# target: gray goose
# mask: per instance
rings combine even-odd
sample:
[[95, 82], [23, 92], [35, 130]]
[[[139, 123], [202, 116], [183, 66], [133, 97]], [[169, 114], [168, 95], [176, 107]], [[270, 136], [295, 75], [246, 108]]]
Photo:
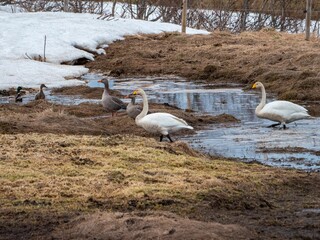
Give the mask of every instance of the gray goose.
[[126, 106], [124, 102], [118, 98], [110, 95], [110, 91], [109, 86], [108, 79], [104, 78], [100, 80], [97, 81], [103, 83], [105, 87], [104, 90], [101, 101], [103, 106], [107, 112], [111, 112], [112, 113], [112, 117], [121, 109], [126, 109]]
[[135, 104], [135, 95], [131, 94], [130, 94], [126, 96], [126, 98], [130, 98], [131, 100], [129, 104], [128, 104], [126, 108], [126, 113], [127, 111], [128, 116], [134, 119], [140, 114], [142, 110], [142, 106]]
[[[127, 106], [126, 111], [129, 117], [132, 117], [130, 118], [135, 119], [141, 112], [143, 108], [141, 105], [136, 104], [135, 99], [136, 101], [136, 96], [132, 94], [130, 94], [126, 96], [126, 98], [130, 98], [131, 100], [131, 101]], [[147, 114], [149, 114], [152, 112], [148, 111]]]
[[35, 100], [45, 99], [45, 95], [43, 91], [43, 88], [47, 88], [45, 84], [41, 84], [40, 86], [40, 90], [35, 96]]

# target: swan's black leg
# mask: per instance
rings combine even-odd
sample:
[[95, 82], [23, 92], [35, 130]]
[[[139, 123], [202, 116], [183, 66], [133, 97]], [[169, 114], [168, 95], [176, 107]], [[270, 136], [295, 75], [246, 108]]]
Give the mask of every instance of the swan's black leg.
[[167, 138], [171, 141], [169, 142], [173, 142], [173, 141], [168, 133]]
[[160, 141], [161, 143], [163, 139], [163, 135], [161, 135], [160, 137]]
[[286, 129], [286, 125], [284, 123], [283, 125], [283, 129]]
[[268, 127], [268, 128], [278, 126], [282, 124], [280, 123], [275, 123], [277, 124], [273, 124], [269, 126]]

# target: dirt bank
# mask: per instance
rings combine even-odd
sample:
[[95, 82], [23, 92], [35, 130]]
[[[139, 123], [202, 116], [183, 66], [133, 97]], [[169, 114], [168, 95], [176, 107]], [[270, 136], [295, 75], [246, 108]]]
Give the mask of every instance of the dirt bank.
[[[153, 137], [158, 139], [159, 136], [147, 133], [143, 128], [136, 126], [135, 121], [128, 116], [125, 111], [119, 112], [117, 117], [111, 117], [111, 114], [106, 112], [100, 104], [83, 103], [79, 105], [69, 105], [71, 106], [53, 104], [46, 101], [33, 101], [29, 103], [20, 105], [16, 104], [6, 104], [0, 105], [0, 133], [4, 134], [29, 133], [35, 132], [40, 133], [82, 134], [91, 135], [106, 135], [106, 136], [118, 134], [133, 134], [138, 136]], [[234, 123], [238, 121], [235, 117], [225, 114], [215, 116], [201, 115], [191, 112], [187, 112], [165, 104], [150, 104], [150, 108], [155, 112], [167, 112], [184, 119], [197, 130], [204, 128], [209, 124], [227, 124]], [[193, 130], [184, 130], [172, 135], [175, 140], [177, 136], [187, 134], [194, 134]], [[101, 98], [102, 88], [99, 94]]]

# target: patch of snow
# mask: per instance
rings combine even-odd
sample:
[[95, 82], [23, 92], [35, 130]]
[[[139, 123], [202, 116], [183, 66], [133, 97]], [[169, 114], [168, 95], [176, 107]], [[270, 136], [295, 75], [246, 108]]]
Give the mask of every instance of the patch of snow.
[[[38, 87], [39, 84], [44, 83], [49, 87], [59, 87], [69, 85], [83, 83], [74, 79], [89, 71], [84, 66], [73, 66], [61, 65], [61, 63], [83, 58], [94, 61], [94, 54], [105, 54], [104, 47], [117, 40], [122, 40], [127, 35], [147, 33], [175, 32], [181, 30], [181, 26], [174, 24], [128, 19], [115, 18], [109, 21], [97, 19], [100, 15], [88, 14], [53, 12], [21, 13], [9, 13], [4, 11], [0, 11], [0, 50], [0, 70], [2, 74], [0, 81], [0, 89], [5, 89], [18, 86], [29, 87]], [[187, 34], [210, 34], [206, 31], [187, 28]], [[44, 56], [44, 39], [46, 35], [46, 53], [45, 55], [47, 62], [33, 60]], [[75, 80], [64, 80], [67, 78]]]

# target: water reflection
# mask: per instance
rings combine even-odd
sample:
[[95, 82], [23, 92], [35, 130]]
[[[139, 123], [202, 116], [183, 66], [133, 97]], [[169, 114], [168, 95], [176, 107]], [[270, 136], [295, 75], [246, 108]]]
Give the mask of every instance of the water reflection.
[[[259, 161], [264, 164], [276, 166], [291, 167], [308, 170], [320, 170], [320, 157], [317, 152], [320, 148], [319, 119], [305, 120], [289, 124], [287, 130], [283, 130], [270, 128], [265, 128], [273, 122], [267, 120], [259, 119], [255, 116], [254, 111], [260, 100], [260, 92], [245, 92], [239, 88], [216, 88], [212, 85], [190, 83], [176, 77], [162, 77], [158, 78], [146, 78], [110, 79], [110, 87], [116, 89], [124, 94], [128, 94], [138, 87], [142, 87], [146, 91], [150, 102], [165, 103], [176, 106], [182, 109], [191, 109], [201, 114], [205, 113], [215, 115], [226, 113], [233, 115], [242, 122], [227, 127], [224, 125], [214, 125], [210, 128], [199, 132], [195, 135], [184, 137], [183, 140], [189, 142], [189, 144], [195, 148], [210, 154], [230, 158], [237, 158], [246, 161]], [[95, 82], [89, 84], [97, 86]], [[142, 101], [139, 97], [136, 101]]]
[[[320, 134], [318, 130], [320, 126], [319, 119], [304, 120], [289, 124], [287, 130], [265, 128], [273, 122], [266, 120], [258, 119], [253, 112], [260, 101], [260, 93], [255, 91], [245, 92], [240, 87], [226, 88], [217, 88], [216, 86], [203, 83], [196, 83], [188, 82], [178, 77], [168, 76], [163, 77], [132, 78], [122, 79], [110, 79], [110, 88], [115, 89], [126, 95], [141, 87], [146, 91], [150, 102], [161, 103], [166, 103], [184, 109], [191, 109], [200, 114], [206, 114], [217, 115], [225, 113], [232, 115], [242, 121], [234, 125], [225, 126], [225, 124], [208, 126], [206, 130], [198, 131], [196, 135], [187, 136], [182, 139], [187, 142], [193, 147], [209, 154], [230, 158], [236, 158], [245, 161], [257, 161], [269, 165], [320, 171]], [[89, 102], [100, 103], [100, 100], [90, 100], [75, 96], [67, 96], [51, 95], [49, 89], [46, 93], [48, 101], [63, 104], [78, 104], [82, 102]], [[96, 82], [102, 75], [92, 74], [86, 74], [83, 79], [88, 82], [89, 87], [99, 87], [103, 88], [103, 84]], [[24, 99], [24, 103], [34, 99], [34, 94]], [[137, 97], [137, 102], [142, 101], [141, 97]], [[129, 101], [127, 98], [122, 100]]]

